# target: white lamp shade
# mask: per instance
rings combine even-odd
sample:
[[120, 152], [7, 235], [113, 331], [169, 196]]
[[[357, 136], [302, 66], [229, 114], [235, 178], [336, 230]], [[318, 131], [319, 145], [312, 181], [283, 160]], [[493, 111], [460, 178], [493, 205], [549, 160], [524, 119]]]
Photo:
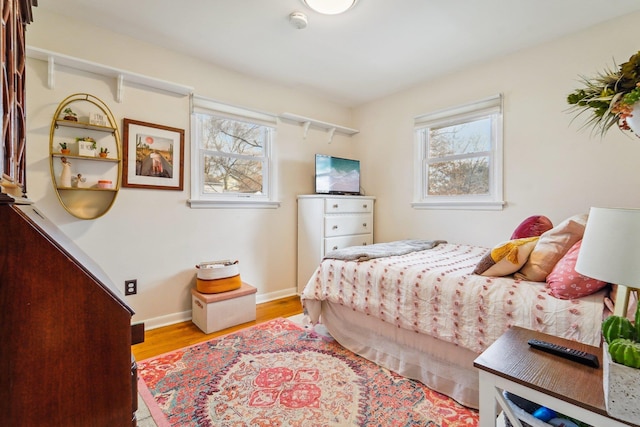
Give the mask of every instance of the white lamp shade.
[[575, 269], [580, 274], [610, 283], [636, 288], [640, 288], [640, 209], [606, 208], [599, 208], [591, 207]]
[[345, 12], [351, 8], [356, 4], [357, 0], [302, 0], [305, 4], [313, 10], [320, 13], [324, 14], [331, 15], [339, 14]]

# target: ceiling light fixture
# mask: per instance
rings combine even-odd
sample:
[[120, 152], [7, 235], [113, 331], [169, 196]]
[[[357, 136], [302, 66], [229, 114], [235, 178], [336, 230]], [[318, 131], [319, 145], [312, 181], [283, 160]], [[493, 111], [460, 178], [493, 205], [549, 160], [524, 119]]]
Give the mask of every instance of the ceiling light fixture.
[[358, 0], [302, 0], [304, 4], [313, 10], [320, 13], [330, 15], [334, 15], [343, 13], [352, 8], [356, 4]]

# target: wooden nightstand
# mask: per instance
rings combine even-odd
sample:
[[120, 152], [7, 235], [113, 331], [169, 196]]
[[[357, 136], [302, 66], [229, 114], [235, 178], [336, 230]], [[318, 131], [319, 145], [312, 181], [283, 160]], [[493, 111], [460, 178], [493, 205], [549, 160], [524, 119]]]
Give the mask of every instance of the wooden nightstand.
[[479, 369], [480, 391], [479, 403], [480, 417], [480, 427], [495, 427], [499, 409], [507, 415], [514, 427], [520, 424], [502, 395], [503, 391], [508, 391], [516, 395], [597, 427], [616, 427], [637, 426], [637, 424], [628, 424], [608, 416], [605, 407], [602, 380], [603, 376], [602, 367], [597, 369], [531, 348], [528, 344], [528, 340], [533, 338], [596, 354], [602, 365], [602, 349], [537, 332], [513, 326], [474, 361], [474, 366]]

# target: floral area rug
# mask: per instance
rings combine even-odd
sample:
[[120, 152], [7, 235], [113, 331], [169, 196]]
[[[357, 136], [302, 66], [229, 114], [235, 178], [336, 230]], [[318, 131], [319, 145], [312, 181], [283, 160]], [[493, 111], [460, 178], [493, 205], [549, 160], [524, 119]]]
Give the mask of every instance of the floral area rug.
[[418, 382], [397, 375], [346, 350], [331, 338], [302, 327], [286, 319], [276, 319], [216, 339], [138, 362], [139, 390], [158, 426], [265, 427], [294, 426], [380, 426], [387, 427], [398, 426], [453, 427], [478, 425], [478, 412], [464, 407]]

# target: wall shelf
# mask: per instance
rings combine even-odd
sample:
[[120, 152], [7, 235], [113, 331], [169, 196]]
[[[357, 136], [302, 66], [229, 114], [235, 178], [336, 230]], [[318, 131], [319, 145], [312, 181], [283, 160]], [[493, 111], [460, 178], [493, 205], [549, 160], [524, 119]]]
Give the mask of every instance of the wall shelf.
[[90, 130], [107, 131], [114, 133], [116, 129], [111, 127], [91, 124], [77, 121], [73, 121], [69, 120], [60, 119], [56, 121], [56, 128], [59, 126], [73, 127], [78, 128]]
[[[66, 211], [77, 218], [85, 220], [95, 219], [107, 213], [114, 203], [120, 187], [122, 172], [121, 140], [116, 120], [108, 106], [98, 98], [90, 94], [78, 93], [65, 98], [58, 106], [52, 118], [49, 141], [51, 180], [59, 201]], [[65, 113], [65, 109], [71, 108], [82, 116], [88, 116], [92, 113], [99, 113], [107, 118], [108, 126], [101, 126], [88, 123], [60, 119]], [[107, 149], [109, 153], [108, 157], [93, 157], [81, 154], [78, 137], [90, 136], [98, 147]], [[69, 153], [58, 152], [58, 147], [63, 141], [68, 144]], [[112, 188], [99, 187], [101, 179], [112, 182]], [[79, 133], [78, 130], [87, 130], [90, 134]], [[75, 184], [72, 176], [76, 177]]]
[[67, 187], [57, 186], [58, 191], [67, 191], [82, 192], [84, 191], [89, 192], [93, 191], [102, 192], [112, 192], [114, 193], [118, 191], [117, 189], [109, 188], [87, 188]]
[[27, 46], [26, 51], [27, 57], [48, 62], [48, 85], [49, 89], [55, 88], [55, 66], [60, 65], [108, 77], [112, 77], [116, 79], [117, 88], [116, 97], [117, 102], [122, 102], [124, 91], [124, 83], [127, 82], [182, 95], [189, 95], [194, 92], [194, 88], [119, 69], [93, 62], [31, 46]]
[[58, 153], [53, 153], [52, 156], [58, 158], [66, 157], [68, 159], [75, 159], [92, 161], [99, 162], [109, 162], [116, 163], [121, 160], [117, 158], [103, 157], [93, 157], [77, 155], [66, 154]]
[[306, 139], [309, 127], [313, 127], [325, 130], [328, 132], [329, 139], [329, 143], [332, 141], [334, 133], [336, 132], [350, 136], [359, 133], [359, 130], [354, 129], [334, 124], [313, 119], [286, 112], [278, 116], [282, 119], [299, 123], [303, 126], [304, 134], [303, 134]]

